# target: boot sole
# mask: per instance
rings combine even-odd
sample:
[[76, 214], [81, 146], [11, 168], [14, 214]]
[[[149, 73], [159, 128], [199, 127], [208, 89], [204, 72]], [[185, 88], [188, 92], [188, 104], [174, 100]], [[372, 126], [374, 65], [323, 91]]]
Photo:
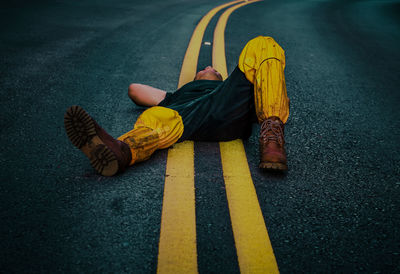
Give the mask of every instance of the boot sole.
[[259, 164], [259, 168], [267, 170], [280, 171], [287, 171], [288, 169], [287, 165], [286, 164], [278, 163], [274, 163], [264, 162]]
[[66, 133], [72, 144], [82, 151], [89, 159], [92, 166], [97, 172], [104, 176], [112, 176], [118, 172], [118, 161], [114, 153], [105, 144], [97, 134], [94, 121], [88, 113], [84, 109], [79, 106], [72, 106], [66, 110], [64, 117], [64, 122]]

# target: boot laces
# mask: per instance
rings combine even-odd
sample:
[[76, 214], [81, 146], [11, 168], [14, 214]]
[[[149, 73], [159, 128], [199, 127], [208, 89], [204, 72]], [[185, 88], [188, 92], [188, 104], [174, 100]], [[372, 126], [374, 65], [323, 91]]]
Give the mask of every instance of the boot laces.
[[262, 123], [261, 128], [261, 132], [260, 137], [264, 140], [262, 141], [267, 142], [271, 141], [279, 143], [281, 145], [283, 145], [284, 141], [283, 136], [283, 129], [279, 121], [274, 121], [270, 119], [267, 119]]

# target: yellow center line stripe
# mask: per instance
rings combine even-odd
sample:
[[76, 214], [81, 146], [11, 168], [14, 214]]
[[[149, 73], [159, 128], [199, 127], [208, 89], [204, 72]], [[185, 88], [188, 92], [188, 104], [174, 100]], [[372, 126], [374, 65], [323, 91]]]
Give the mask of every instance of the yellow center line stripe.
[[184, 142], [175, 145], [168, 152], [168, 156], [164, 192], [162, 215], [157, 273], [197, 273], [196, 229], [195, 212], [194, 171], [194, 147], [192, 142]]
[[[220, 142], [220, 151], [229, 209], [239, 264], [241, 273], [279, 273], [279, 271], [262, 214], [248, 165], [246, 154], [241, 139], [229, 142]], [[224, 79], [228, 76], [227, 74], [225, 50], [224, 32], [229, 15], [236, 9], [245, 5], [257, 1], [253, 1], [236, 5], [228, 9], [221, 16], [214, 31], [213, 62], [213, 67], [220, 72]]]
[[198, 58], [204, 33], [208, 24], [212, 18], [217, 12], [226, 7], [242, 1], [243, 0], [237, 0], [219, 6], [209, 11], [201, 20], [196, 27], [193, 33], [186, 52], [182, 65], [181, 72], [178, 85], [178, 88], [191, 81], [194, 79], [197, 71]]
[[247, 162], [246, 154], [241, 139], [229, 142], [221, 142], [220, 145], [221, 156], [227, 196], [233, 231], [239, 264], [241, 273], [279, 273], [278, 268], [263, 217], [258, 201], [257, 195], [252, 181], [250, 171]]
[[224, 34], [227, 21], [232, 12], [237, 9], [245, 5], [260, 1], [258, 0], [255, 1], [247, 1], [243, 3], [234, 6], [226, 10], [220, 17], [217, 23], [216, 27], [214, 31], [213, 44], [213, 50], [212, 55], [213, 67], [220, 73], [224, 80], [228, 77], [226, 61], [225, 46], [225, 38]]
[[[182, 143], [176, 144], [168, 152], [163, 202], [157, 269], [157, 273], [197, 273], [196, 223], [195, 216], [194, 162], [194, 147], [193, 142], [187, 141]], [[205, 30], [210, 20], [217, 12], [223, 8], [242, 1], [234, 1], [219, 6], [213, 9], [204, 16], [196, 27], [189, 43], [182, 66], [178, 86], [178, 88], [193, 80], [196, 74], [198, 57]]]

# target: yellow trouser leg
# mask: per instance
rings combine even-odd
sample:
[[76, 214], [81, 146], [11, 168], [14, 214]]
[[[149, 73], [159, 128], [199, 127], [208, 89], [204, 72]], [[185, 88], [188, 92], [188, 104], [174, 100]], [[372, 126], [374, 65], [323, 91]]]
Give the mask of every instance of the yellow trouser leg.
[[134, 125], [134, 129], [119, 137], [118, 140], [122, 141], [128, 144], [131, 150], [132, 158], [130, 165], [134, 164], [134, 163], [146, 160], [153, 154], [155, 150], [167, 148], [173, 145], [180, 138], [183, 133], [183, 125], [181, 116], [174, 110], [162, 107], [152, 107], [143, 112], [139, 117]]
[[246, 77], [254, 86], [254, 92], [256, 113], [260, 123], [267, 118], [273, 116], [279, 117], [283, 123], [286, 123], [289, 115], [289, 99], [287, 95], [284, 73], [285, 63], [285, 59], [284, 50], [277, 44], [273, 38], [260, 36], [249, 41], [241, 52], [238, 65], [240, 70], [244, 73]]

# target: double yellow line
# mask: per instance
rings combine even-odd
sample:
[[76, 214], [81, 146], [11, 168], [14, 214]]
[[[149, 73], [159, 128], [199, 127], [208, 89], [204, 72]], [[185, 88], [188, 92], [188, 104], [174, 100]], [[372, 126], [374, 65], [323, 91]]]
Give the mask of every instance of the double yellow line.
[[[168, 152], [161, 225], [157, 273], [197, 273], [196, 222], [195, 213], [194, 162], [194, 147], [193, 142], [188, 141], [174, 145]], [[233, 231], [240, 269], [242, 273], [279, 273], [278, 269], [250, 173], [244, 148], [241, 139], [230, 142], [220, 142], [220, 148], [225, 184]], [[226, 66], [224, 32], [229, 15], [235, 10], [243, 6], [257, 1], [243, 1], [237, 0], [219, 6], [211, 10], [204, 16], [196, 27], [189, 43], [182, 66], [178, 88], [193, 80], [196, 74], [198, 58], [205, 29], [214, 15], [223, 8], [231, 6], [220, 17], [214, 31], [213, 52], [213, 67], [226, 79], [228, 75]]]

